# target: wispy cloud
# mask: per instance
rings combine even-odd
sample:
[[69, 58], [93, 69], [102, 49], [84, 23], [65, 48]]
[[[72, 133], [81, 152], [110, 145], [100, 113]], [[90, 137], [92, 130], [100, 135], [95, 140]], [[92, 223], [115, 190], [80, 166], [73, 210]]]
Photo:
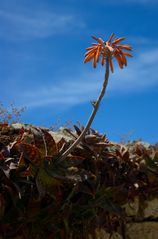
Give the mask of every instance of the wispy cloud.
[[[75, 76], [70, 79], [67, 75], [67, 79], [63, 82], [57, 83], [51, 87], [40, 86], [39, 89], [28, 91], [23, 92], [19, 100], [22, 104], [32, 108], [36, 107], [40, 107], [47, 106], [51, 104], [55, 107], [62, 105], [66, 107], [70, 107], [74, 105], [80, 104], [94, 99], [96, 98], [102, 83], [104, 73], [102, 69], [98, 66], [97, 70], [92, 69], [82, 74], [77, 77]], [[129, 62], [129, 66], [123, 70], [118, 69], [115, 65], [115, 73], [110, 75], [110, 80], [108, 88], [108, 96], [111, 97], [121, 94], [132, 94], [139, 91], [149, 90], [153, 87], [158, 86], [157, 64], [158, 60], [158, 49], [153, 50], [149, 50], [145, 52], [140, 54]]]
[[158, 40], [156, 37], [155, 39], [152, 37], [136, 36], [129, 36], [128, 38], [130, 42], [130, 44], [145, 47], [149, 48], [149, 47], [151, 44], [152, 41], [152, 47], [155, 46], [153, 47], [158, 47]]
[[20, 97], [20, 102], [24, 102], [22, 104], [32, 108], [37, 107], [41, 107], [52, 104], [53, 105], [64, 105], [65, 107], [74, 105], [89, 101], [90, 100], [96, 95], [96, 93], [99, 89], [99, 84], [97, 84], [96, 81], [91, 80], [93, 79], [88, 79], [88, 81], [83, 81], [82, 77], [74, 80], [76, 81], [67, 79], [67, 81], [62, 82], [59, 84], [54, 85], [51, 87], [45, 88], [47, 87], [41, 87], [38, 89], [36, 89], [36, 93], [33, 91], [23, 92], [23, 93]]
[[42, 10], [34, 9], [30, 10], [26, 9], [25, 10], [21, 8], [20, 11], [18, 8], [18, 11], [14, 9], [13, 10], [1, 8], [0, 13], [0, 20], [1, 24], [0, 33], [0, 38], [3, 38], [9, 40], [18, 40], [25, 39], [25, 40], [37, 38], [44, 38], [52, 35], [57, 34], [68, 32], [73, 29], [76, 28], [84, 27], [84, 22], [78, 18], [78, 17], [73, 14], [62, 14], [54, 12], [47, 10]]
[[137, 56], [133, 58], [133, 60], [129, 63], [129, 67], [128, 67], [122, 71], [119, 71], [117, 68], [116, 74], [113, 75], [114, 81], [111, 82], [111, 86], [110, 87], [111, 91], [120, 92], [120, 93], [125, 92], [134, 92], [139, 91], [150, 90], [152, 86], [153, 87], [157, 86], [158, 84], [158, 75], [156, 74], [157, 70], [158, 54], [158, 48], [151, 50], [145, 51], [141, 53]]
[[145, 4], [158, 3], [158, 0], [123, 0], [123, 2], [136, 3], [140, 4], [138, 3], [142, 4]]
[[138, 4], [136, 5], [140, 4], [144, 4], [142, 5], [148, 4], [149, 5], [154, 4], [158, 4], [158, 0], [119, 0], [121, 1], [115, 0], [110, 0], [112, 1], [108, 2], [108, 4], [119, 4], [117, 5], [126, 4]]

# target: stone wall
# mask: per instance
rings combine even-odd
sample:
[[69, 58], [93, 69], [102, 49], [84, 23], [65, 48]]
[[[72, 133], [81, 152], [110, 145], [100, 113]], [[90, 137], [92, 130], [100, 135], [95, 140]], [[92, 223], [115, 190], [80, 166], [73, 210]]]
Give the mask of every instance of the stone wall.
[[122, 237], [119, 233], [114, 233], [110, 238], [110, 234], [105, 232], [104, 230], [98, 230], [96, 231], [97, 239], [148, 239], [158, 239], [158, 199], [156, 198], [149, 201], [145, 201], [143, 204], [145, 205], [145, 208], [142, 212], [141, 208], [140, 210], [141, 206], [138, 198], [137, 197], [133, 203], [129, 205], [125, 205], [125, 210], [128, 216], [127, 221], [127, 222], [124, 226], [124, 232]]

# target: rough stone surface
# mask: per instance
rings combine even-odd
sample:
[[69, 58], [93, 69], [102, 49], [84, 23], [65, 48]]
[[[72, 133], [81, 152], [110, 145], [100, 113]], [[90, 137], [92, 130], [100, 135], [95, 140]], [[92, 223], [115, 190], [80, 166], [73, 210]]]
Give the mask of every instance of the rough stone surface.
[[[100, 229], [96, 230], [96, 238], [99, 239], [123, 239], [123, 238], [120, 234], [116, 233], [114, 233], [111, 235], [103, 230], [103, 229], [98, 230]], [[89, 236], [89, 239], [92, 239], [92, 236]]]
[[133, 223], [127, 224], [126, 229], [126, 238], [129, 239], [158, 239], [158, 222], [141, 222], [137, 223]]
[[[155, 219], [156, 217], [158, 220], [158, 199], [156, 198], [150, 201], [146, 201], [146, 205], [147, 205], [144, 210], [144, 218], [150, 218], [148, 217], [153, 218]], [[157, 237], [158, 239], [158, 236]]]
[[[128, 204], [124, 205], [125, 210], [129, 218], [130, 224], [128, 221], [125, 227], [125, 238], [120, 235], [116, 233], [112, 235], [112, 237], [109, 236], [111, 235], [107, 233], [103, 230], [97, 231], [96, 236], [97, 234], [97, 239], [158, 239], [158, 199], [156, 198], [152, 200], [144, 202], [146, 206], [143, 212], [143, 217], [139, 217], [139, 199], [136, 197], [133, 203]], [[138, 220], [140, 221], [135, 221]]]
[[68, 142], [70, 142], [73, 138], [73, 136], [69, 134], [67, 130], [64, 128], [60, 128], [59, 131], [56, 132], [50, 131], [49, 132], [53, 137], [56, 142], [57, 142], [62, 138], [63, 138]]
[[131, 217], [131, 216], [135, 216], [138, 215], [139, 207], [139, 199], [137, 196], [134, 201], [135, 202], [131, 202], [125, 205], [124, 206], [126, 214]]

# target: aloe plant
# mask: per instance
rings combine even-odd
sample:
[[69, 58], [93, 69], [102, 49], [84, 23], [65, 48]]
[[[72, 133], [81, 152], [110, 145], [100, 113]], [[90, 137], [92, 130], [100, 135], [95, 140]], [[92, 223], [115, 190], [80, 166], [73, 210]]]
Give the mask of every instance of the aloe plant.
[[[126, 38], [117, 38], [112, 41], [113, 37], [114, 37], [114, 33], [112, 33], [108, 41], [105, 41], [100, 38], [98, 38], [94, 36], [92, 36], [93, 39], [97, 41], [97, 43], [95, 43], [90, 47], [86, 49], [87, 51], [85, 55], [84, 63], [88, 62], [88, 61], [92, 60], [93, 64], [93, 67], [96, 68], [97, 63], [99, 63], [101, 57], [101, 64], [106, 67], [105, 71], [105, 75], [103, 85], [101, 89], [98, 97], [97, 100], [92, 103], [92, 108], [93, 106], [92, 112], [90, 116], [86, 125], [81, 134], [71, 146], [62, 154], [61, 159], [62, 160], [64, 160], [74, 149], [82, 140], [86, 134], [90, 127], [94, 119], [99, 108], [101, 102], [105, 94], [108, 83], [109, 75], [109, 67], [112, 73], [113, 71], [114, 73], [113, 63], [112, 61], [115, 57], [121, 69], [125, 66], [127, 66], [127, 61], [126, 56], [131, 57], [133, 56], [128, 52], [132, 50], [131, 46], [123, 44], [121, 45], [117, 43], [119, 43], [125, 39]], [[122, 50], [126, 50], [125, 52]]]

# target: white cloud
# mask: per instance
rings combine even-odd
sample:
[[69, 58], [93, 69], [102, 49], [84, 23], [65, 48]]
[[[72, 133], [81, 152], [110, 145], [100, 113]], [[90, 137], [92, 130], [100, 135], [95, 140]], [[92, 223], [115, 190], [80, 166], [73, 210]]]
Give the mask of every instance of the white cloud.
[[144, 4], [148, 3], [146, 4], [157, 3], [158, 3], [158, 0], [124, 0], [124, 2], [137, 3]]
[[[58, 83], [54, 83], [52, 87], [48, 87], [42, 86], [37, 89], [30, 91], [26, 91], [22, 93], [19, 100], [22, 104], [31, 107], [39, 107], [46, 106], [51, 104], [55, 107], [62, 105], [66, 107], [70, 107], [74, 105], [80, 104], [84, 102], [87, 102], [96, 98], [102, 85], [103, 81], [104, 73], [101, 67], [99, 64], [96, 70], [92, 69], [86, 72], [81, 75], [76, 76], [76, 75], [72, 78], [67, 77], [63, 82]], [[153, 50], [149, 50], [143, 53], [141, 53], [130, 61], [128, 67], [122, 70], [115, 64], [115, 73], [110, 75], [110, 78], [108, 88], [108, 96], [111, 97], [121, 94], [132, 94], [139, 91], [149, 90], [153, 87], [158, 86], [157, 64], [158, 60], [158, 49]], [[86, 68], [84, 65], [84, 71]]]
[[158, 0], [118, 0], [120, 1], [116, 0], [111, 0], [108, 2], [105, 3], [108, 4], [119, 4], [117, 5], [125, 4], [141, 4], [145, 5], [146, 4], [150, 5], [153, 4], [151, 5], [156, 4], [158, 4]]
[[156, 74], [157, 70], [158, 54], [158, 47], [157, 49], [145, 51], [141, 53], [137, 56], [133, 58], [128, 67], [122, 71], [121, 71], [117, 68], [116, 72], [113, 76], [113, 81], [111, 81], [110, 90], [116, 92], [116, 91], [121, 93], [128, 92], [133, 92], [146, 90], [150, 90], [151, 87], [154, 87], [158, 85], [158, 75]]
[[85, 102], [90, 101], [96, 94], [96, 93], [99, 89], [99, 84], [96, 83], [96, 81], [92, 81], [95, 79], [88, 79], [87, 83], [86, 80], [84, 83], [83, 79], [76, 79], [74, 76], [75, 80], [68, 80], [52, 86], [52, 87], [45, 88], [47, 87], [42, 87], [38, 89], [36, 89], [36, 93], [33, 91], [24, 92], [20, 97], [20, 102], [24, 101], [22, 105], [26, 105], [29, 107], [41, 107], [47, 105], [53, 104], [58, 105], [71, 106]]
[[23, 9], [16, 11], [15, 9], [12, 11], [7, 9], [1, 9], [0, 12], [0, 20], [1, 24], [0, 33], [0, 37], [3, 38], [10, 40], [26, 39], [42, 38], [72, 30], [76, 27], [84, 27], [84, 23], [74, 15], [72, 14], [62, 14], [53, 12], [46, 10], [40, 10], [36, 9], [30, 10]]
[[135, 45], [139, 46], [137, 45], [145, 46], [149, 47], [151, 44], [152, 41], [152, 46], [158, 46], [158, 41], [157, 39], [153, 39], [151, 36], [151, 38], [142, 36], [129, 36], [128, 38], [130, 42], [130, 44]]

